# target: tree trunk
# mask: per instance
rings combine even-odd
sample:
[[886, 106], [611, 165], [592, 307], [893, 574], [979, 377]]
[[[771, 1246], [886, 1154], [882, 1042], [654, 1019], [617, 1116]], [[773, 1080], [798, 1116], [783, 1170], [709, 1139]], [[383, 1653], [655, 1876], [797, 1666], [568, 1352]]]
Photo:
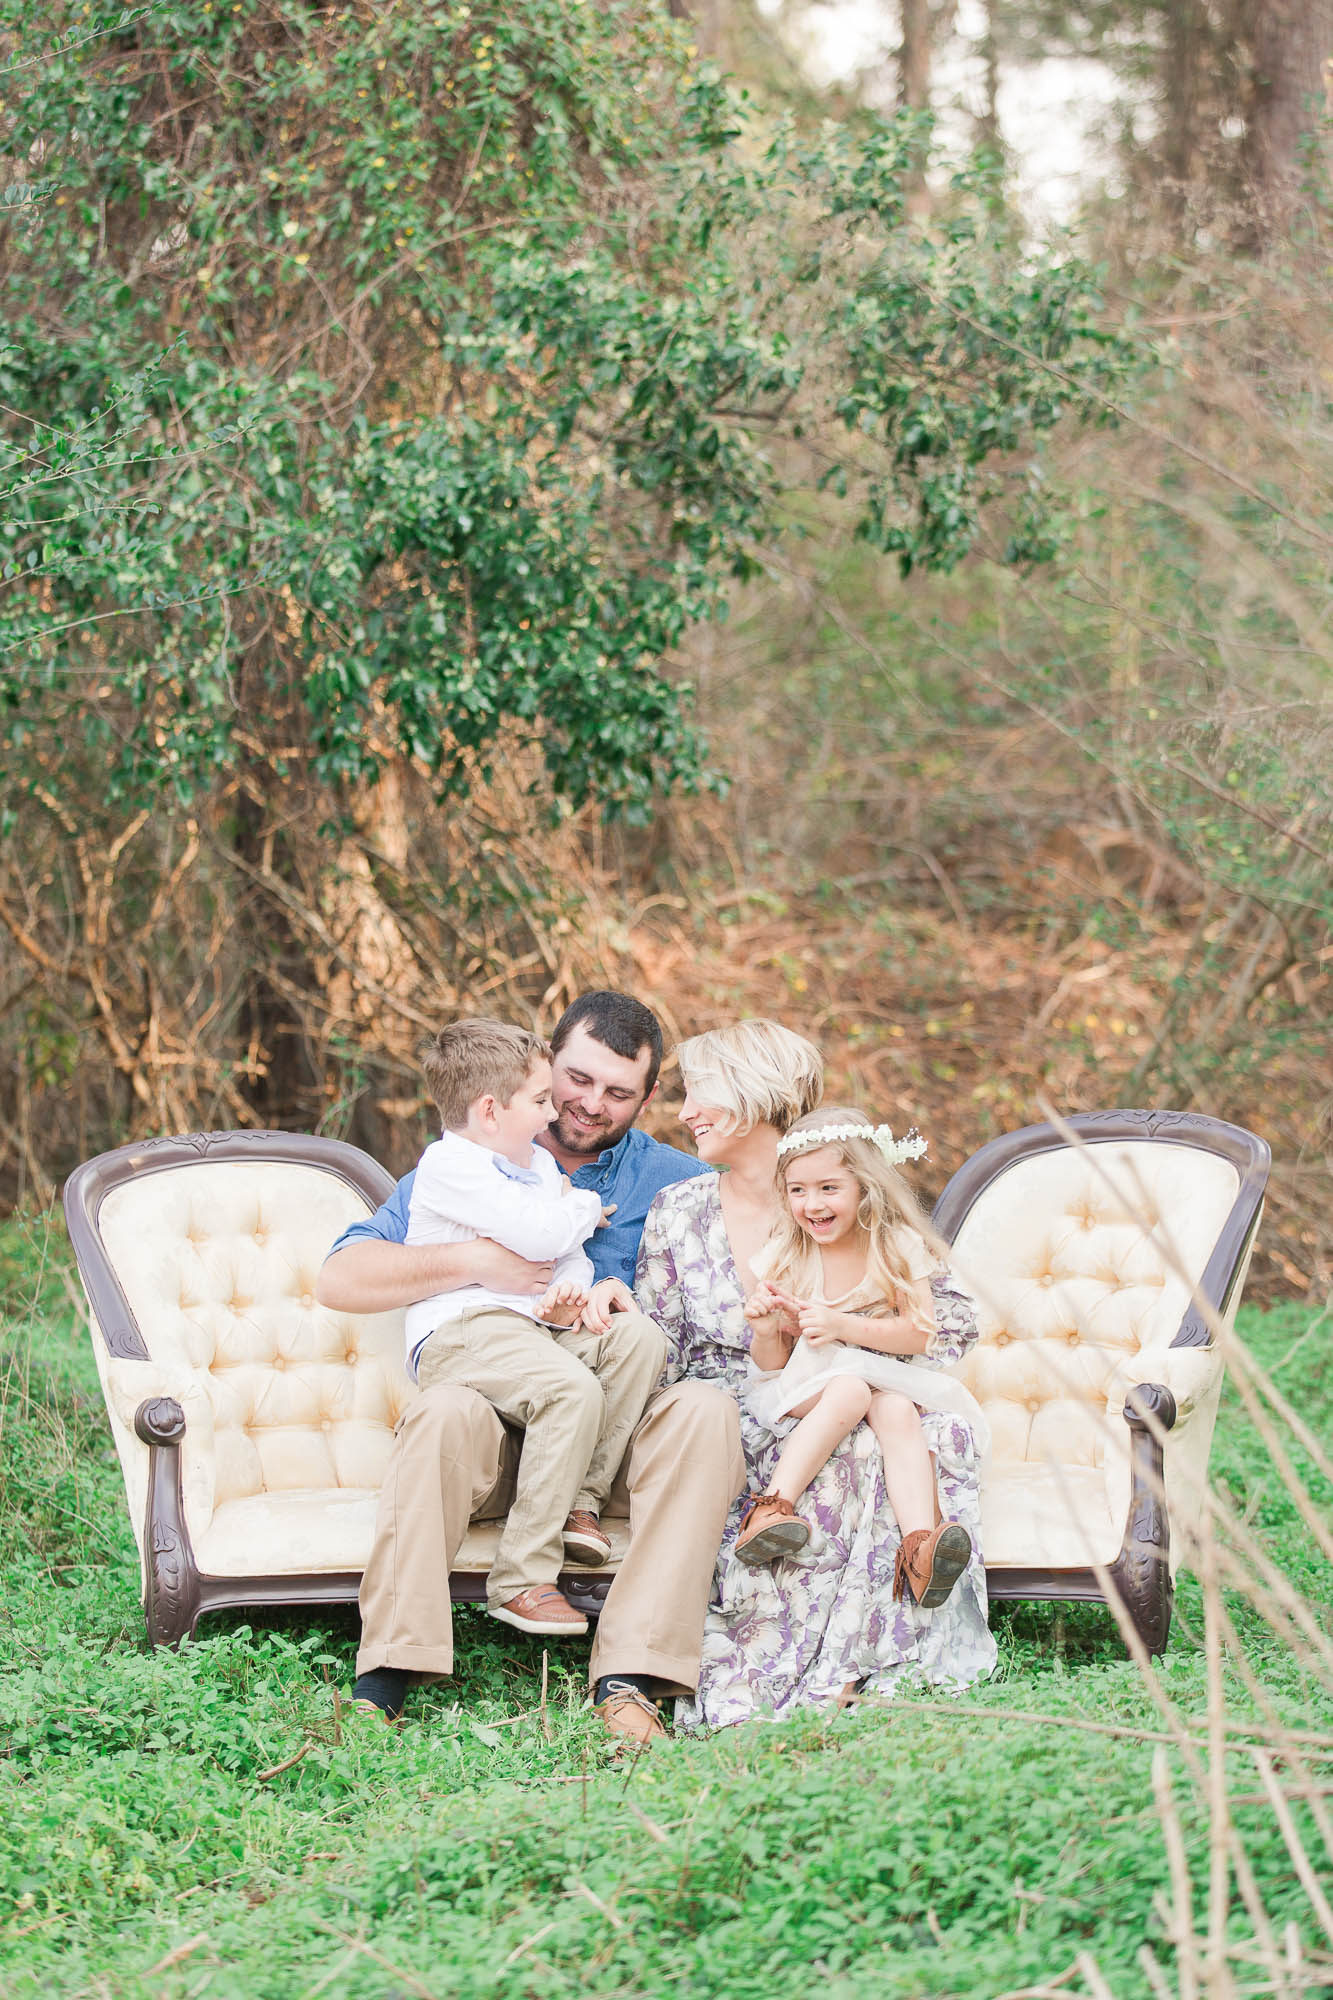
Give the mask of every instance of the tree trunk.
[[987, 150], [999, 154], [1002, 148], [998, 111], [999, 61], [996, 27], [996, 0], [985, 0], [984, 15], [984, 30], [980, 45], [984, 84], [984, 105], [976, 126], [978, 141]]
[[1166, 8], [1166, 35], [1163, 76], [1165, 107], [1163, 156], [1175, 199], [1183, 201], [1192, 178], [1198, 131], [1200, 68], [1207, 61], [1208, 23], [1200, 0], [1172, 0]]
[[899, 108], [917, 111], [928, 108], [931, 58], [931, 20], [928, 0], [901, 0], [900, 11], [901, 38], [899, 52]]
[[1251, 28], [1252, 66], [1244, 160], [1257, 209], [1257, 241], [1281, 228], [1291, 213], [1300, 177], [1300, 141], [1327, 111], [1333, 49], [1333, 0], [1266, 0], [1254, 9]]

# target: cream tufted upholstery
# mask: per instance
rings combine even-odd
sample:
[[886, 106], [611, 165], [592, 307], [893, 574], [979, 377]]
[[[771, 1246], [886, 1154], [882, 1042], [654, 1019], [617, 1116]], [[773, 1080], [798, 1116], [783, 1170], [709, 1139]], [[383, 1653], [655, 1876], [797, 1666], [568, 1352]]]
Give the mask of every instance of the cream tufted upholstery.
[[[1085, 1151], [1063, 1146], [1018, 1158], [988, 1184], [965, 1216], [954, 1239], [954, 1265], [979, 1302], [982, 1333], [962, 1372], [992, 1425], [993, 1452], [983, 1477], [983, 1549], [988, 1569], [1079, 1569], [1114, 1561], [1124, 1538], [1130, 1498], [1129, 1432], [1123, 1414], [1126, 1391], [1136, 1383], [1161, 1383], [1173, 1392], [1179, 1414], [1166, 1442], [1165, 1478], [1173, 1573], [1198, 1514], [1222, 1372], [1221, 1358], [1213, 1346], [1171, 1346], [1191, 1303], [1191, 1286], [1172, 1261], [1197, 1285], [1236, 1202], [1241, 1176], [1233, 1161], [1202, 1147], [1145, 1139], [1097, 1144]], [[1231, 1293], [1229, 1316], [1240, 1296], [1243, 1267]]]
[[[377, 1503], [398, 1420], [418, 1392], [405, 1373], [402, 1313], [352, 1317], [322, 1308], [315, 1299], [316, 1274], [330, 1246], [348, 1224], [369, 1214], [393, 1183], [371, 1161], [336, 1142], [262, 1134], [202, 1135], [123, 1148], [79, 1168], [66, 1189], [66, 1212], [90, 1307], [94, 1346], [142, 1563], [151, 1638], [181, 1638], [210, 1604], [349, 1600], [370, 1552]], [[468, 1530], [456, 1560], [455, 1577], [485, 1579], [501, 1524], [481, 1521]], [[146, 1405], [169, 1413], [177, 1404], [184, 1419], [178, 1466], [135, 1430]], [[613, 1566], [625, 1552], [628, 1523], [608, 1520]], [[153, 1464], [159, 1485], [149, 1505]]]
[[[151, 1141], [90, 1160], [67, 1183], [64, 1207], [90, 1306], [94, 1343], [144, 1569], [145, 1609], [152, 1643], [183, 1638], [210, 1605], [351, 1600], [370, 1548], [376, 1505], [396, 1423], [416, 1392], [404, 1373], [401, 1313], [349, 1318], [317, 1306], [315, 1276], [331, 1241], [390, 1191], [390, 1178], [363, 1155], [340, 1143], [268, 1132]], [[960, 1273], [980, 1302], [982, 1333], [964, 1371], [990, 1420], [995, 1445], [983, 1478], [983, 1551], [995, 1596], [1098, 1596], [1089, 1565], [1119, 1562], [1112, 1587], [1139, 1580], [1126, 1598], [1151, 1650], [1164, 1646], [1171, 1612], [1161, 1522], [1169, 1513], [1171, 1568], [1186, 1550], [1206, 1471], [1222, 1365], [1197, 1318], [1186, 1328], [1191, 1286], [1172, 1269], [1165, 1242], [1228, 1320], [1239, 1298], [1267, 1172], [1268, 1149], [1250, 1133], [1188, 1114], [1117, 1112], [1078, 1120], [1091, 1151], [1064, 1145], [1044, 1126], [994, 1140], [955, 1174], [935, 1213]], [[1132, 1461], [1124, 1398], [1134, 1383], [1163, 1384], [1177, 1405], [1165, 1442], [1166, 1510]], [[482, 1522], [470, 1528], [455, 1563], [454, 1591], [479, 1595], [500, 1526]], [[623, 1555], [628, 1523], [608, 1520], [613, 1565]]]
[[404, 1373], [401, 1313], [355, 1318], [326, 1311], [313, 1297], [318, 1267], [335, 1236], [370, 1209], [355, 1188], [314, 1166], [275, 1161], [200, 1162], [126, 1181], [105, 1195], [98, 1217], [103, 1244], [152, 1359], [109, 1358], [101, 1341], [95, 1342], [136, 1528], [142, 1542], [149, 1450], [133, 1432], [134, 1411], [149, 1394], [174, 1397], [186, 1415], [182, 1479], [185, 1516], [199, 1569], [214, 1576], [340, 1570], [363, 1566], [396, 1423], [415, 1391]]

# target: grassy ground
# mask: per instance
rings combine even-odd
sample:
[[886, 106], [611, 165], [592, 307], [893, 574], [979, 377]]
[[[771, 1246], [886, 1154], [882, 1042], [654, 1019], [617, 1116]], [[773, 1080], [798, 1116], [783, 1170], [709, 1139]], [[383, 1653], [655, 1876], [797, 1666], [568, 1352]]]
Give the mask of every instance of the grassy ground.
[[[353, 1620], [215, 1618], [182, 1654], [146, 1654], [123, 1494], [61, 1236], [42, 1220], [0, 1229], [4, 1388], [0, 1465], [4, 1646], [0, 1678], [0, 1974], [6, 1994], [153, 1996], [511, 1996], [710, 1995], [775, 2000], [818, 1986], [827, 1998], [1044, 1992], [1150, 1994], [1149, 1944], [1167, 1991], [1179, 1986], [1167, 1904], [1168, 1858], [1150, 1774], [1163, 1714], [1101, 1611], [1030, 1606], [994, 1614], [1002, 1662], [996, 1679], [961, 1700], [933, 1699], [679, 1743], [634, 1765], [614, 1764], [583, 1700], [581, 1646], [553, 1648], [545, 1715], [539, 1710], [542, 1650], [464, 1610], [457, 1679], [415, 1697], [401, 1732], [337, 1714], [334, 1691], [350, 1684]], [[1212, 1460], [1222, 1487], [1324, 1626], [1333, 1629], [1333, 1577], [1234, 1397], [1227, 1394]], [[1317, 1922], [1248, 1750], [1225, 1760], [1233, 1814], [1276, 1935], [1290, 1922], [1317, 1984], [1333, 1983]], [[1240, 1648], [1225, 1664], [1230, 1722], [1260, 1718], [1246, 1665], [1283, 1721], [1333, 1738], [1333, 1700], [1242, 1597], [1229, 1597]], [[1243, 1336], [1323, 1439], [1333, 1437], [1329, 1320], [1293, 1306], [1242, 1316]], [[1188, 1729], [1200, 1725], [1207, 1699], [1200, 1590], [1183, 1577], [1178, 1618], [1156, 1682]], [[1174, 1746], [1166, 1754], [1196, 1906], [1207, 1899], [1207, 1813]], [[1233, 1888], [1226, 1933], [1239, 1950], [1254, 1928]], [[1321, 1835], [1302, 1799], [1293, 1826], [1313, 1857]], [[1333, 1492], [1295, 1455], [1326, 1518]], [[1333, 1786], [1327, 1748], [1306, 1765]]]

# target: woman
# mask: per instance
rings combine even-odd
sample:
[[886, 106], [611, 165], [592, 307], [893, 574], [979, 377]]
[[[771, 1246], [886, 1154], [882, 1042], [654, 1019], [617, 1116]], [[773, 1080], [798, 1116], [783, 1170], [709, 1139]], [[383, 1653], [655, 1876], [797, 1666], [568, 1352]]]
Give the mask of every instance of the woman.
[[[678, 1705], [677, 1720], [686, 1729], [735, 1723], [762, 1711], [778, 1716], [837, 1700], [855, 1688], [887, 1693], [908, 1672], [951, 1690], [963, 1687], [992, 1670], [997, 1654], [987, 1626], [976, 1447], [969, 1425], [959, 1417], [932, 1412], [922, 1418], [934, 1460], [941, 1513], [970, 1530], [974, 1558], [946, 1604], [930, 1611], [892, 1595], [899, 1531], [885, 1494], [878, 1444], [863, 1423], [839, 1446], [812, 1482], [802, 1510], [818, 1531], [798, 1558], [751, 1569], [733, 1560], [741, 1506], [734, 1507], [724, 1536], [704, 1641], [702, 1674], [696, 1698]], [[812, 1043], [773, 1022], [752, 1019], [686, 1041], [677, 1052], [687, 1092], [680, 1114], [702, 1159], [724, 1171], [677, 1184], [656, 1197], [646, 1220], [637, 1273], [637, 1301], [667, 1335], [667, 1381], [688, 1377], [718, 1382], [736, 1394], [751, 1489], [765, 1490], [789, 1424], [771, 1430], [746, 1404], [750, 1332], [742, 1306], [755, 1287], [753, 1261], [778, 1225], [778, 1138], [820, 1101], [823, 1065]], [[937, 1360], [957, 1361], [977, 1337], [974, 1305], [948, 1273], [930, 1279], [936, 1326], [928, 1353]]]

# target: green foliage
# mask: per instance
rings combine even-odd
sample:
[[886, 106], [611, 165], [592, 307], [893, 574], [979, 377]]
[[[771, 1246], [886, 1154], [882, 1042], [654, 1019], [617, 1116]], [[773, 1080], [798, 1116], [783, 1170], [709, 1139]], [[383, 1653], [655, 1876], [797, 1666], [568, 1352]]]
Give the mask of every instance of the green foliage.
[[[814, 1979], [845, 2000], [936, 1993], [976, 1997], [1053, 1981], [1087, 1950], [1116, 1994], [1148, 1993], [1138, 1949], [1147, 1941], [1170, 1979], [1173, 1955], [1152, 1902], [1168, 1874], [1148, 1773], [1159, 1712], [1099, 1609], [1022, 1606], [995, 1615], [1002, 1660], [997, 1680], [962, 1697], [735, 1731], [616, 1765], [583, 1701], [581, 1648], [553, 1652], [545, 1729], [539, 1709], [541, 1648], [464, 1609], [456, 1678], [413, 1695], [403, 1731], [336, 1714], [332, 1689], [349, 1684], [352, 1620], [213, 1618], [181, 1654], [145, 1653], [121, 1478], [103, 1420], [87, 1333], [65, 1287], [65, 1250], [41, 1218], [0, 1230], [0, 1295], [7, 1332], [0, 1537], [8, 1643], [0, 1667], [0, 1966], [14, 1995], [97, 1993], [179, 2000], [201, 1988], [230, 2000], [291, 2000], [320, 1990], [383, 2000], [389, 1993], [802, 1996]], [[1213, 1454], [1220, 1485], [1316, 1612], [1333, 1617], [1329, 1575], [1230, 1389]], [[1246, 1340], [1323, 1438], [1333, 1429], [1326, 1323], [1293, 1306], [1242, 1316]], [[1308, 1908], [1244, 1754], [1236, 1753], [1233, 1811], [1272, 1921], [1310, 1935]], [[1333, 1712], [1256, 1616], [1234, 1604], [1245, 1655], [1280, 1716], [1327, 1735]], [[1159, 1690], [1197, 1724], [1206, 1706], [1198, 1587], [1186, 1577]], [[1188, 1861], [1201, 1907], [1208, 1877], [1204, 1814], [1173, 1761]], [[1226, 1670], [1232, 1718], [1254, 1713], [1234, 1658]], [[1333, 1498], [1299, 1450], [1295, 1462], [1320, 1507]], [[1238, 1901], [1230, 1933], [1249, 1935]], [[1318, 1836], [1297, 1800], [1302, 1836]]]
[[[408, 756], [449, 792], [530, 741], [556, 794], [642, 809], [654, 786], [698, 783], [702, 753], [661, 664], [779, 529], [779, 479], [767, 445], [775, 412], [837, 431], [830, 477], [857, 488], [867, 535], [909, 567], [949, 567], [972, 543], [998, 460], [1024, 452], [1069, 409], [1086, 413], [1125, 357], [1097, 331], [1097, 297], [1077, 260], [1025, 259], [978, 243], [973, 190], [936, 235], [906, 227], [902, 181], [918, 137], [910, 124], [806, 142], [767, 134], [655, 4], [453, 4], [315, 11], [299, 0], [167, 0], [99, 36], [75, 35], [4, 86], [12, 189], [25, 199], [3, 281], [0, 401], [9, 409], [0, 704], [18, 782], [74, 802], [93, 768], [128, 808], [167, 792], [186, 805], [228, 775], [265, 765], [278, 786], [303, 770], [338, 796]], [[25, 0], [4, 0], [0, 38], [21, 44]], [[758, 240], [779, 245], [765, 267], [748, 254]]]

